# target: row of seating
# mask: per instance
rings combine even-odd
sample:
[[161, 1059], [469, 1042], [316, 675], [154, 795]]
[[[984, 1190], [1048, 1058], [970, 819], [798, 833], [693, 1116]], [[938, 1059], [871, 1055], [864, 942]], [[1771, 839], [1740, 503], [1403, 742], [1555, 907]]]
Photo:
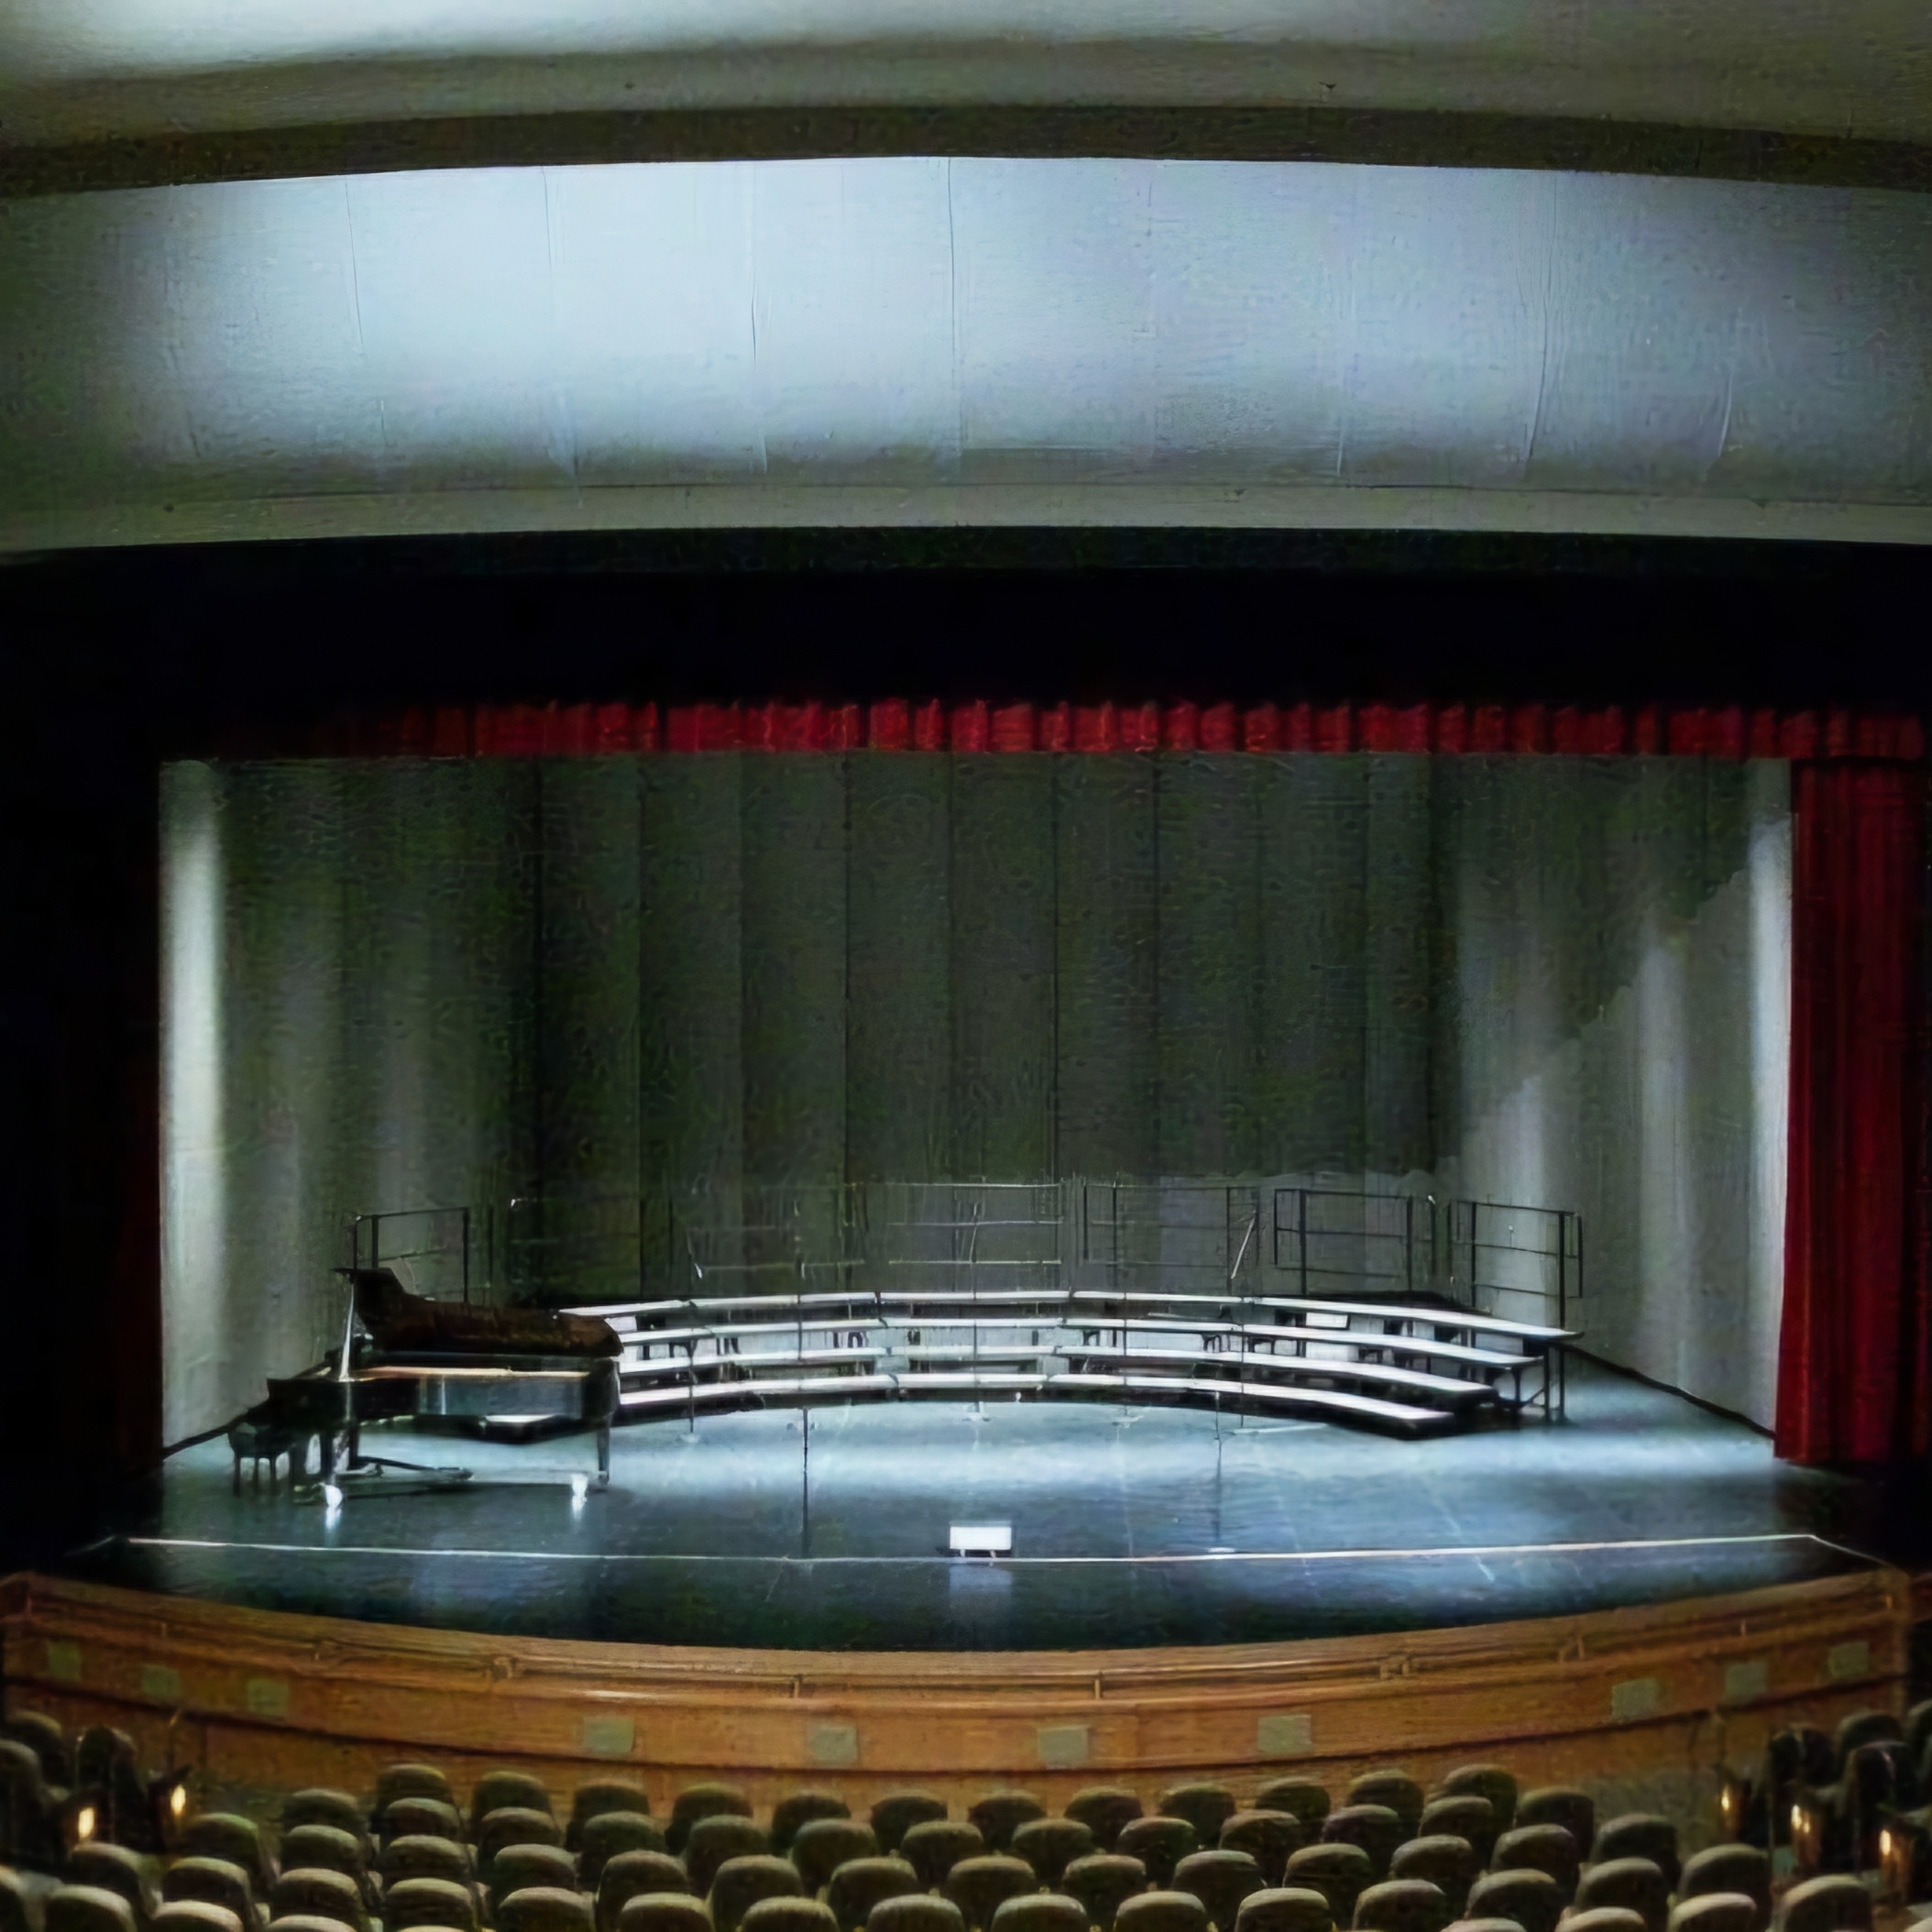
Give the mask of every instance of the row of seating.
[[[1430, 1794], [1402, 1772], [1368, 1773], [1349, 1784], [1339, 1806], [1317, 1779], [1276, 1778], [1243, 1804], [1224, 1785], [1191, 1784], [1162, 1792], [1151, 1815], [1131, 1791], [1100, 1786], [1076, 1795], [1056, 1817], [1029, 1793], [989, 1793], [955, 1819], [943, 1801], [914, 1791], [887, 1795], [858, 1820], [836, 1794], [793, 1792], [761, 1826], [741, 1791], [711, 1784], [686, 1788], [660, 1822], [641, 1785], [608, 1780], [577, 1787], [562, 1822], [542, 1781], [509, 1769], [478, 1779], [465, 1806], [435, 1766], [394, 1765], [379, 1777], [372, 1804], [335, 1790], [295, 1793], [282, 1807], [279, 1859], [254, 1820], [223, 1813], [178, 1820], [170, 1867], [159, 1877], [104, 1828], [65, 1851], [61, 1932], [256, 1931], [405, 1932], [413, 1926], [474, 1932], [677, 1932], [695, 1907], [713, 1932], [741, 1932], [754, 1907], [785, 1901], [822, 1909], [840, 1932], [870, 1927], [874, 1910], [905, 1899], [951, 1908], [967, 1932], [1055, 1932], [1052, 1915], [1078, 1910], [1084, 1927], [1157, 1932], [1143, 1900], [1187, 1920], [1186, 1896], [1220, 1932], [1320, 1932], [1329, 1924], [1377, 1932], [1439, 1932], [1454, 1919], [1501, 1919], [1519, 1932], [1762, 1932], [1773, 1915], [1769, 1861], [1759, 1847], [1722, 1845], [1679, 1865], [1675, 1828], [1661, 1817], [1630, 1817], [1597, 1824], [1588, 1794], [1563, 1788], [1520, 1794], [1502, 1767], [1465, 1766]], [[25, 1713], [6, 1722], [0, 1818], [18, 1814], [24, 1757], [44, 1797], [84, 1758], [49, 1719]], [[1932, 1741], [1932, 1705], [1899, 1720], [1865, 1712], [1828, 1740], [1801, 1740], [1809, 1768], [1860, 1763], [1876, 1749]], [[1801, 1885], [1778, 1906], [1788, 1932], [1837, 1932], [1838, 1922], [1804, 1922], [1808, 1894]], [[1633, 1924], [1576, 1927], [1581, 1916], [1623, 1913]]]
[[[990, 1793], [958, 1821], [931, 1795], [903, 1792], [881, 1800], [862, 1823], [831, 1793], [794, 1793], [761, 1827], [741, 1793], [721, 1784], [691, 1787], [661, 1829], [641, 1788], [616, 1782], [581, 1787], [562, 1827], [541, 1784], [520, 1772], [491, 1773], [472, 1792], [467, 1818], [434, 1767], [401, 1764], [382, 1775], [372, 1817], [342, 1792], [297, 1793], [283, 1809], [282, 1870], [278, 1872], [253, 1821], [223, 1814], [187, 1821], [158, 1907], [130, 1861], [99, 1846], [77, 1849], [68, 1872], [84, 1889], [115, 1893], [136, 1932], [175, 1904], [226, 1912], [241, 1932], [297, 1916], [367, 1932], [379, 1910], [391, 1930], [420, 1924], [472, 1932], [490, 1919], [521, 1925], [541, 1905], [548, 1932], [650, 1932], [630, 1922], [697, 1905], [717, 1932], [735, 1932], [753, 1905], [769, 1897], [820, 1902], [843, 1932], [856, 1932], [888, 1898], [939, 1895], [971, 1928], [987, 1928], [1011, 1902], [1038, 1894], [1073, 1902], [1088, 1925], [1110, 1929], [1130, 1899], [1175, 1891], [1194, 1899], [1211, 1924], [1229, 1932], [1254, 1894], [1300, 1893], [1280, 1907], [1305, 1919], [1319, 1898], [1327, 1922], [1399, 1932], [1435, 1932], [1466, 1908], [1545, 1932], [1567, 1907], [1634, 1911], [1644, 1932], [1663, 1932], [1674, 1891], [1683, 1909], [1722, 1892], [1740, 1932], [1758, 1932], [1769, 1912], [1769, 1870], [1732, 1871], [1763, 1855], [1730, 1847], [1679, 1873], [1674, 1828], [1659, 1817], [1624, 1817], [1597, 1828], [1587, 1794], [1555, 1789], [1519, 1795], [1508, 1771], [1479, 1765], [1452, 1775], [1433, 1797], [1400, 1771], [1356, 1779], [1340, 1808], [1312, 1778], [1273, 1780], [1245, 1810], [1227, 1788], [1205, 1783], [1171, 1788], [1150, 1817], [1132, 1792], [1101, 1787], [1078, 1795], [1056, 1818], [1027, 1793]], [[65, 1932], [116, 1932], [104, 1921]]]
[[54, 1870], [68, 1845], [95, 1836], [143, 1850], [160, 1851], [189, 1805], [186, 1773], [170, 1770], [145, 1778], [138, 1770], [133, 1739], [107, 1726], [93, 1726], [74, 1740], [47, 1714], [27, 1711], [0, 1721], [0, 1861]]
[[1773, 1734], [1752, 1776], [1728, 1781], [1720, 1801], [1723, 1822], [1729, 1837], [1767, 1849], [1788, 1849], [1800, 1874], [1886, 1871], [1887, 1888], [1915, 1900], [1932, 1897], [1932, 1699], [1915, 1707], [1903, 1720], [1880, 1711], [1850, 1715], [1830, 1736], [1812, 1727], [1793, 1727]]

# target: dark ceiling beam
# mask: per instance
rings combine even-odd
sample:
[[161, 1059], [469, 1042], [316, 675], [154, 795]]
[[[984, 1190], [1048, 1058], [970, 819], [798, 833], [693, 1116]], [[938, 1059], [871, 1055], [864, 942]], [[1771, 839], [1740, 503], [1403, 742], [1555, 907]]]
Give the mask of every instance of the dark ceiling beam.
[[1587, 118], [1359, 108], [956, 105], [576, 112], [395, 120], [101, 139], [67, 145], [0, 147], [0, 199], [188, 183], [485, 167], [906, 156], [1107, 158], [1332, 162], [1615, 173], [1932, 192], [1932, 145]]

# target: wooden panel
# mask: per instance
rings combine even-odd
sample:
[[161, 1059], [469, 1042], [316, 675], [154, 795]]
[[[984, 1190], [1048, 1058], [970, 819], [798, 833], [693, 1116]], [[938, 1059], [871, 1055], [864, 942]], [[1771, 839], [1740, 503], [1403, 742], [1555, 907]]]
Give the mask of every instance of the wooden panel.
[[0, 1586], [10, 1705], [50, 1709], [69, 1723], [121, 1723], [159, 1764], [175, 1716], [174, 1749], [222, 1790], [283, 1789], [321, 1782], [367, 1791], [379, 1764], [407, 1754], [434, 1758], [460, 1782], [491, 1762], [526, 1762], [562, 1789], [616, 1762], [646, 1784], [655, 1807], [699, 1775], [738, 1779], [764, 1805], [800, 1782], [831, 1785], [860, 1803], [911, 1780], [960, 1797], [1012, 1780], [1057, 1801], [1101, 1779], [1157, 1786], [1184, 1775], [1225, 1777], [1244, 1795], [1265, 1777], [1308, 1767], [1334, 1782], [1392, 1758], [1426, 1778], [1474, 1755], [1501, 1754], [1523, 1777], [1653, 1792], [1660, 1778], [1701, 1806], [1726, 1762], [1743, 1764], [1794, 1712], [1824, 1724], [1856, 1707], [1901, 1708], [1914, 1589], [1903, 1575], [1882, 1568], [1847, 1577], [1594, 1616], [1284, 1644], [1081, 1652], [851, 1654], [631, 1646], [505, 1638], [263, 1612], [20, 1575]]

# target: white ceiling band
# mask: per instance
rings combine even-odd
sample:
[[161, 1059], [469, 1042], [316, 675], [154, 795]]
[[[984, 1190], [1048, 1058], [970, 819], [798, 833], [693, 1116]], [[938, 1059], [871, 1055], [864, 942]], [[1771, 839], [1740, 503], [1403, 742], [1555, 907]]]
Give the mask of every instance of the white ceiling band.
[[0, 203], [0, 542], [13, 546], [207, 534], [730, 522], [1196, 522], [1647, 530], [1922, 540], [1932, 508], [1932, 199], [1894, 192], [1612, 176], [1283, 163], [912, 159], [459, 170], [99, 192]]

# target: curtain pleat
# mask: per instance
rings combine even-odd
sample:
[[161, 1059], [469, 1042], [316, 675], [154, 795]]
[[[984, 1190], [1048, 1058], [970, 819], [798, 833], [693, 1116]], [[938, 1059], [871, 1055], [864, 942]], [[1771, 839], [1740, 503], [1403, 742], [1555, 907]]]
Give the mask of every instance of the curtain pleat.
[[1780, 712], [1733, 706], [1678, 708], [1526, 704], [1198, 704], [942, 703], [898, 697], [867, 703], [630, 705], [620, 703], [418, 708], [390, 716], [336, 722], [319, 735], [313, 749], [337, 756], [569, 756], [671, 751], [1051, 752], [1339, 752], [1690, 756], [1729, 760], [1750, 758], [1917, 760], [1925, 752], [1920, 720], [1914, 716], [1845, 710]]

